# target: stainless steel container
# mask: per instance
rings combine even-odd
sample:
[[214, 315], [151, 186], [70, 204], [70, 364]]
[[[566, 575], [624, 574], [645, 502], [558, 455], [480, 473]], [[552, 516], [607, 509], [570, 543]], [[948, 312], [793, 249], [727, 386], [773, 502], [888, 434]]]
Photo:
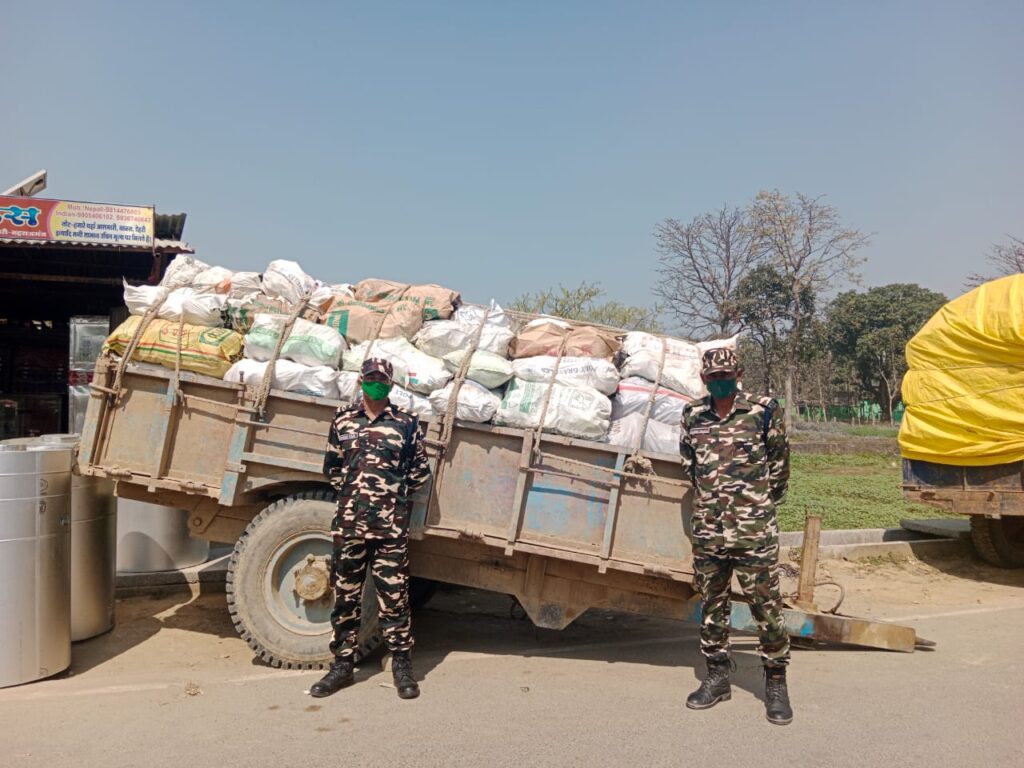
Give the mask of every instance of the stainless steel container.
[[[116, 552], [117, 538], [117, 507], [113, 483], [104, 479], [72, 475], [71, 526], [72, 553], [71, 558], [71, 641], [85, 640], [110, 630], [114, 626]], [[78, 445], [79, 434], [53, 434], [40, 437], [38, 442], [45, 445], [61, 445], [72, 448]]]
[[0, 591], [0, 687], [20, 684], [57, 674], [70, 666], [71, 480], [72, 451], [64, 447], [37, 445], [2, 445], [0, 449], [0, 583], [3, 587]]
[[70, 346], [69, 351], [69, 369], [76, 370], [92, 370], [110, 331], [110, 319], [106, 316], [75, 316], [70, 318], [69, 325]]
[[69, 428], [76, 432], [80, 432], [84, 427], [85, 416], [91, 395], [91, 388], [87, 385], [72, 385], [68, 387], [69, 407]]
[[117, 500], [117, 572], [130, 573], [178, 570], [206, 562], [209, 555], [209, 541], [190, 537], [188, 527], [189, 513], [185, 510], [162, 506], [122, 498]]

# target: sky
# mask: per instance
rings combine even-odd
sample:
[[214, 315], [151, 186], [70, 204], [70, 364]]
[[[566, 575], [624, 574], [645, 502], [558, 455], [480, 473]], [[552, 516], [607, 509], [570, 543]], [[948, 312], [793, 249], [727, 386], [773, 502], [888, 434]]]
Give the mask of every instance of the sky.
[[597, 281], [612, 300], [648, 306], [657, 277], [654, 227], [668, 217], [685, 220], [724, 204], [745, 206], [761, 188], [826, 196], [848, 225], [873, 234], [862, 271], [862, 286], [911, 281], [956, 296], [969, 272], [982, 271], [989, 245], [1024, 231], [1024, 155], [1021, 151], [1024, 9], [1022, 2], [624, 2], [238, 3], [56, 2], [17, 5], [0, 26], [5, 96], [0, 101], [0, 185], [10, 185], [42, 167], [50, 172], [46, 197], [156, 206], [159, 212], [187, 211], [186, 238], [205, 262], [258, 271], [274, 258], [296, 259], [311, 275], [332, 283], [372, 277], [446, 284], [472, 301], [505, 300], [546, 287]]

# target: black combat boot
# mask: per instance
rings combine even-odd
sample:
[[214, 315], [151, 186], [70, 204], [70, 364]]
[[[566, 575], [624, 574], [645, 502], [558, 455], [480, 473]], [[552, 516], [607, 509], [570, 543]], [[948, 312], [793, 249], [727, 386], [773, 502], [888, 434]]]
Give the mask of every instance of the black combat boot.
[[784, 725], [791, 723], [793, 719], [793, 713], [789, 701], [786, 678], [786, 667], [765, 667], [765, 697], [766, 719], [773, 724]]
[[410, 651], [395, 651], [392, 655], [392, 670], [394, 683], [400, 698], [405, 699], [412, 699], [419, 696], [420, 692], [418, 685], [414, 679]]
[[699, 688], [688, 696], [686, 703], [687, 708], [700, 710], [709, 708], [722, 701], [731, 700], [730, 671], [730, 661], [715, 662], [708, 660], [707, 665], [707, 673]]
[[318, 698], [330, 696], [354, 681], [354, 667], [352, 658], [337, 658], [331, 665], [328, 672], [317, 682], [310, 687], [310, 695]]

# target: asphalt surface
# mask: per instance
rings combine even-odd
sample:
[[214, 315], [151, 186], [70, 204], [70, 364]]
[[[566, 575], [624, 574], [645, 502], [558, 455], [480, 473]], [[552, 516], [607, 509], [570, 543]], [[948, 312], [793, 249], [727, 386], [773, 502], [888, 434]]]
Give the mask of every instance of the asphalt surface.
[[[846, 574], [848, 612], [900, 619], [939, 644], [934, 651], [906, 654], [834, 648], [796, 651], [789, 678], [796, 719], [789, 727], [772, 726], [763, 719], [761, 668], [751, 638], [737, 637], [734, 699], [705, 712], [689, 712], [682, 702], [697, 683], [697, 632], [693, 625], [626, 615], [591, 611], [562, 633], [535, 629], [529, 622], [510, 618], [508, 597], [467, 590], [444, 591], [414, 620], [418, 644], [414, 657], [424, 695], [414, 701], [400, 701], [376, 658], [361, 665], [354, 686], [328, 699], [313, 699], [305, 693], [320, 673], [280, 671], [256, 664], [229, 622], [222, 594], [120, 600], [115, 631], [75, 646], [71, 675], [0, 691], [0, 763], [4, 766], [267, 766], [298, 765], [463, 766], [671, 766], [690, 765], [795, 766], [1024, 766], [1024, 675], [1020, 639], [1024, 630], [1024, 574], [995, 573], [996, 583], [926, 570], [906, 574], [913, 588], [900, 592], [900, 568], [889, 567], [876, 574], [860, 569]], [[870, 599], [857, 601], [858, 585]]]

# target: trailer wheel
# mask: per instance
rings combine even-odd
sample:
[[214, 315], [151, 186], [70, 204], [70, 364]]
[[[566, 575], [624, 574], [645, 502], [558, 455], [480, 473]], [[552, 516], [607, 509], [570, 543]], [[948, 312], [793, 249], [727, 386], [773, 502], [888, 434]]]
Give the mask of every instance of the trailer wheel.
[[[328, 647], [331, 633], [330, 616], [333, 606], [333, 588], [330, 582], [330, 559], [332, 548], [330, 528], [335, 508], [333, 492], [329, 490], [306, 491], [277, 501], [262, 511], [253, 519], [237, 542], [229, 564], [226, 586], [228, 606], [235, 628], [260, 659], [275, 667], [291, 669], [313, 669], [325, 667], [332, 659]], [[363, 597], [363, 614], [357, 656], [366, 656], [380, 644], [376, 602], [372, 581], [368, 580]]]
[[1013, 516], [996, 519], [978, 515], [971, 515], [971, 536], [974, 547], [981, 559], [994, 566], [1005, 568], [1015, 568], [1024, 567], [1024, 517]]

